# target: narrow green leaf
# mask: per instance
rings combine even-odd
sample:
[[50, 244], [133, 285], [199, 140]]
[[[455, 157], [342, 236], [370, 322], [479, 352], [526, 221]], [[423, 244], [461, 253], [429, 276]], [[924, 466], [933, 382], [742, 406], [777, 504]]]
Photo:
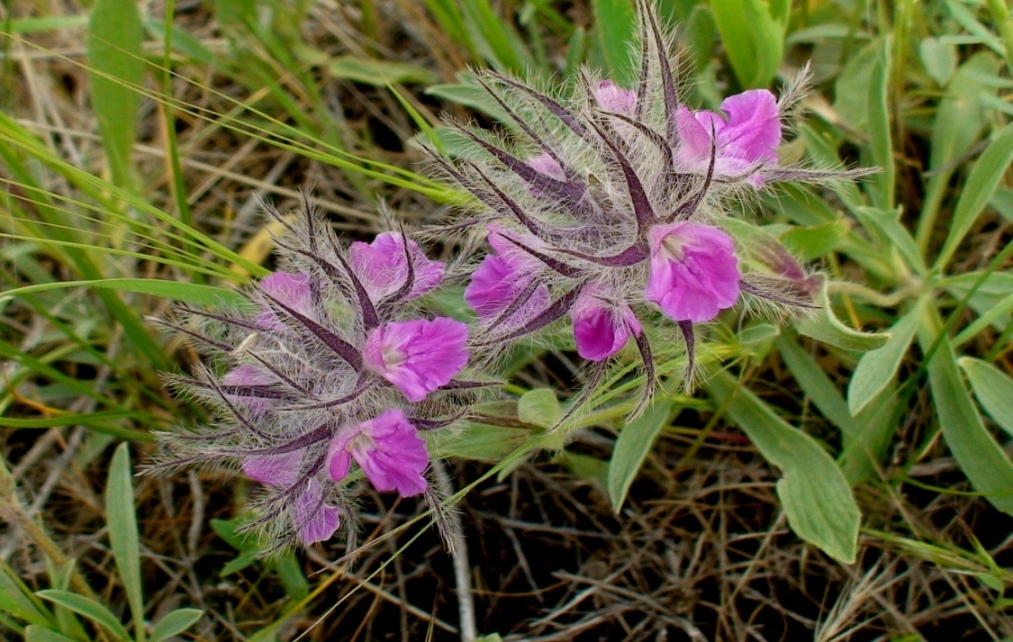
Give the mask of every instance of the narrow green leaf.
[[915, 334], [923, 311], [918, 307], [914, 307], [890, 329], [890, 339], [880, 348], [868, 352], [862, 355], [849, 383], [848, 392], [848, 407], [852, 416], [856, 415], [882, 391], [894, 378]]
[[496, 462], [517, 449], [531, 434], [530, 430], [500, 426], [487, 425], [479, 423], [469, 423], [453, 434], [449, 431], [431, 431], [426, 434], [428, 448], [438, 457], [455, 457], [490, 462]]
[[69, 591], [50, 589], [37, 591], [38, 596], [62, 606], [91, 620], [106, 629], [113, 638], [121, 642], [130, 642], [130, 637], [125, 628], [107, 607], [88, 598]]
[[518, 402], [518, 418], [523, 422], [546, 428], [553, 426], [558, 421], [562, 414], [559, 402], [554, 390], [543, 388], [538, 388], [525, 393]]
[[594, 0], [592, 6], [594, 18], [594, 38], [596, 47], [608, 76], [623, 87], [632, 87], [636, 78], [636, 71], [631, 53], [630, 45], [637, 37], [638, 26], [632, 0]]
[[893, 436], [897, 429], [897, 392], [894, 385], [890, 384], [860, 412], [853, 418], [858, 430], [854, 437], [848, 441], [838, 459], [839, 464], [850, 485], [855, 486], [873, 477], [885, 457]]
[[309, 584], [302, 567], [292, 550], [270, 562], [271, 567], [275, 570], [287, 595], [293, 600], [298, 601], [304, 599], [309, 593]]
[[940, 335], [942, 323], [935, 308], [928, 305], [918, 330], [918, 338], [923, 350], [928, 351], [938, 340], [939, 344], [928, 364], [930, 386], [945, 441], [957, 462], [976, 490], [998, 509], [1013, 516], [1013, 465], [1007, 455], [985, 427], [961, 379], [958, 367], [948, 338]]
[[869, 131], [873, 165], [880, 169], [872, 179], [876, 188], [873, 201], [879, 208], [888, 209], [893, 208], [895, 185], [895, 170], [893, 156], [892, 134], [889, 102], [888, 102], [892, 60], [891, 54], [892, 38], [887, 36], [882, 41], [870, 75], [867, 102], [869, 106]]
[[80, 642], [80, 641], [44, 627], [36, 625], [30, 625], [25, 630], [25, 642]]
[[435, 77], [429, 69], [420, 65], [350, 56], [329, 57], [323, 52], [319, 52], [319, 60], [323, 62], [325, 68], [333, 77], [378, 87], [384, 87], [390, 84], [430, 84], [435, 81]]
[[203, 615], [204, 611], [200, 609], [186, 608], [181, 608], [168, 613], [153, 626], [150, 642], [162, 642], [173, 636], [183, 632], [198, 621]]
[[993, 420], [1009, 434], [1013, 436], [1013, 379], [993, 365], [985, 361], [970, 357], [963, 357], [958, 360], [958, 364], [963, 369], [982, 408], [991, 416]]
[[144, 67], [142, 45], [144, 31], [136, 0], [97, 0], [90, 15], [87, 44], [92, 106], [96, 114], [104, 145], [109, 158], [113, 181], [117, 186], [130, 190], [132, 183], [131, 153], [136, 134], [140, 96], [136, 87], [141, 86]]
[[712, 376], [705, 385], [717, 403], [726, 405], [729, 415], [742, 429], [766, 459], [783, 471], [783, 477], [777, 483], [777, 491], [791, 527], [800, 538], [817, 547], [839, 562], [851, 564], [855, 561], [861, 515], [847, 480], [839, 467], [825, 450], [811, 437], [787, 424], [764, 402], [744, 388], [736, 389], [736, 382], [728, 373], [721, 372]]
[[889, 333], [877, 333], [873, 334], [856, 331], [842, 324], [833, 313], [827, 294], [827, 287], [825, 282], [820, 296], [816, 303], [821, 306], [817, 312], [799, 322], [796, 327], [799, 333], [840, 348], [856, 352], [863, 352], [876, 349], [883, 346], [890, 338]]
[[936, 268], [943, 270], [978, 217], [982, 213], [998, 186], [1000, 181], [1013, 162], [1013, 124], [1007, 124], [989, 144], [974, 165], [960, 194], [946, 241], [936, 262]]
[[901, 211], [900, 207], [890, 210], [868, 207], [860, 207], [851, 209], [866, 228], [870, 228], [883, 235], [888, 242], [888, 248], [895, 248], [903, 258], [909, 268], [919, 274], [923, 274], [927, 271], [924, 260], [910, 232], [903, 225], [900, 220]]
[[765, 0], [711, 0], [710, 6], [723, 43], [736, 76], [743, 87], [750, 88], [767, 87], [775, 76], [783, 54], [784, 35], [787, 22], [781, 14], [781, 3]]
[[45, 283], [8, 290], [0, 296], [0, 304], [7, 298], [28, 294], [75, 287], [88, 287], [101, 290], [116, 290], [156, 296], [162, 298], [209, 306], [225, 304], [230, 305], [241, 305], [247, 299], [235, 291], [223, 287], [155, 279], [122, 278]]
[[662, 430], [671, 420], [674, 404], [671, 399], [658, 399], [648, 408], [642, 416], [628, 423], [622, 428], [616, 441], [612, 457], [608, 467], [607, 486], [608, 493], [614, 512], [620, 511], [632, 484], [655, 440]]
[[139, 541], [132, 484], [132, 476], [128, 443], [122, 443], [115, 451], [111, 464], [105, 494], [108, 531], [111, 545], [119, 574], [125, 590], [135, 626], [135, 634], [138, 642], [144, 642], [144, 607], [140, 566]]
[[9, 566], [6, 562], [0, 561], [0, 611], [7, 613], [26, 622], [44, 627], [55, 625], [55, 618], [35, 596], [29, 588]]

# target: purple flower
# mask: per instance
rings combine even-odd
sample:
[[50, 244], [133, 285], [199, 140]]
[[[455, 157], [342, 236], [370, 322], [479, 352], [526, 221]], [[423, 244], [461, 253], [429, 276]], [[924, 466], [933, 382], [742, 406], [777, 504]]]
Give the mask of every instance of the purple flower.
[[544, 152], [526, 161], [530, 167], [540, 173], [560, 181], [566, 181], [565, 173], [560, 164], [550, 155]]
[[353, 242], [349, 248], [349, 262], [371, 298], [375, 303], [405, 287], [409, 275], [408, 268], [408, 256], [410, 256], [414, 281], [409, 292], [401, 300], [411, 300], [422, 296], [437, 287], [442, 281], [444, 269], [443, 262], [430, 260], [424, 254], [418, 244], [409, 239], [406, 248], [403, 236], [397, 233], [384, 232], [378, 235], [371, 243]]
[[584, 287], [570, 311], [578, 353], [581, 357], [594, 361], [602, 361], [614, 355], [622, 349], [632, 335], [639, 336], [642, 328], [632, 310], [624, 303], [615, 303], [620, 299], [615, 293], [595, 283]]
[[[678, 129], [681, 141], [676, 160], [687, 170], [701, 172], [707, 169], [710, 159], [712, 129], [716, 138], [715, 174], [725, 176], [741, 175], [767, 163], [774, 164], [777, 160], [776, 149], [781, 141], [781, 126], [779, 110], [775, 96], [767, 90], [755, 89], [726, 98], [721, 104], [722, 114], [704, 110], [693, 112], [681, 105], [678, 111]], [[762, 185], [762, 177], [755, 174], [749, 178], [757, 188]]]
[[265, 485], [280, 488], [287, 488], [297, 480], [304, 451], [300, 449], [292, 452], [275, 455], [263, 455], [246, 457], [242, 464], [243, 472], [252, 479]]
[[369, 334], [363, 349], [363, 363], [366, 368], [378, 374], [398, 388], [410, 402], [418, 402], [424, 399], [429, 393], [450, 382], [452, 378], [460, 372], [468, 360], [467, 342], [468, 326], [450, 318], [438, 317], [432, 320], [418, 320], [390, 323], [376, 328]]
[[247, 364], [236, 367], [225, 374], [221, 380], [221, 384], [225, 387], [226, 395], [229, 401], [237, 406], [247, 409], [252, 416], [260, 415], [270, 409], [274, 402], [273, 398], [257, 394], [279, 380], [272, 374], [259, 367]]
[[[305, 274], [290, 274], [278, 270], [261, 280], [260, 287], [264, 293], [286, 307], [290, 308], [302, 315], [310, 318], [314, 317], [312, 309], [312, 295], [309, 276]], [[271, 330], [283, 330], [285, 326], [268, 306], [264, 306], [261, 313], [257, 318], [257, 323]]]
[[705, 322], [714, 318], [720, 310], [733, 306], [739, 297], [741, 276], [731, 237], [716, 227], [693, 223], [677, 223], [653, 226], [648, 233], [650, 248], [650, 274], [644, 298], [659, 305], [664, 313], [675, 321]]
[[319, 541], [324, 541], [331, 538], [340, 525], [340, 509], [326, 504], [324, 497], [324, 489], [318, 481], [311, 477], [305, 483], [294, 503], [294, 522], [297, 528], [300, 541], [307, 546]]
[[289, 489], [296, 494], [292, 516], [300, 541], [305, 545], [329, 539], [340, 525], [340, 513], [339, 508], [325, 504], [322, 487], [317, 480], [311, 477], [302, 482], [300, 488], [290, 488], [300, 480], [300, 467], [305, 451], [301, 449], [292, 452], [275, 455], [264, 455], [248, 457], [242, 463], [243, 472], [252, 479], [265, 485], [277, 488]]
[[637, 95], [635, 91], [623, 89], [610, 80], [604, 80], [597, 83], [592, 90], [595, 99], [603, 109], [627, 116], [633, 116], [637, 106]]
[[424, 493], [428, 485], [423, 473], [428, 465], [429, 459], [424, 442], [417, 434], [416, 429], [400, 410], [390, 409], [375, 418], [345, 429], [332, 441], [328, 453], [328, 465], [331, 478], [336, 481], [343, 479], [349, 472], [353, 457], [376, 489], [381, 492], [396, 490], [404, 498]]
[[[478, 315], [482, 321], [491, 321], [514, 304], [515, 310], [506, 321], [508, 325], [519, 325], [544, 308], [549, 299], [548, 287], [538, 283], [528, 292], [526, 301], [519, 300], [542, 269], [538, 260], [526, 253], [507, 238], [517, 238], [517, 234], [506, 230], [499, 225], [489, 225], [488, 241], [494, 253], [487, 255], [477, 269], [472, 273], [470, 282], [464, 293], [464, 300]], [[524, 239], [528, 245], [542, 246], [537, 238]]]

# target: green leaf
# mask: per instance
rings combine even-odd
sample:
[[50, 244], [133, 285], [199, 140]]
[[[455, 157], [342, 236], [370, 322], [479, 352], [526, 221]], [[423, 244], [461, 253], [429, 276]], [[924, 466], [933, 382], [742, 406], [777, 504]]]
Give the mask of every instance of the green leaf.
[[892, 439], [897, 429], [897, 393], [895, 385], [891, 384], [853, 418], [858, 431], [846, 444], [838, 460], [841, 469], [851, 485], [855, 486], [869, 479], [879, 471]]
[[817, 547], [838, 561], [849, 564], [855, 562], [861, 514], [844, 474], [827, 452], [811, 437], [787, 424], [764, 402], [744, 388], [736, 389], [736, 382], [728, 373], [720, 372], [711, 377], [705, 386], [718, 404], [725, 404], [731, 417], [743, 430], [766, 459], [783, 471], [783, 477], [777, 483], [777, 491], [792, 529], [803, 540]]
[[869, 76], [868, 94], [866, 101], [869, 107], [868, 129], [872, 156], [872, 164], [879, 168], [879, 172], [871, 179], [876, 188], [873, 192], [873, 203], [884, 209], [892, 209], [894, 201], [895, 179], [889, 97], [889, 84], [892, 62], [891, 52], [892, 46], [892, 37], [885, 37], [879, 45], [879, 49]]
[[637, 71], [631, 54], [630, 43], [637, 39], [638, 25], [632, 0], [594, 0], [592, 6], [594, 18], [594, 38], [598, 53], [602, 59], [602, 64], [608, 76], [621, 86], [629, 88], [635, 84]]
[[779, 236], [780, 239], [793, 255], [802, 261], [811, 261], [825, 256], [838, 248], [849, 232], [849, 225], [841, 218], [833, 222], [820, 225], [801, 227], [793, 227]]
[[25, 631], [25, 642], [79, 642], [79, 640], [66, 636], [53, 630], [36, 625], [29, 625]]
[[890, 338], [889, 333], [877, 333], [873, 334], [856, 331], [843, 325], [834, 314], [829, 301], [826, 282], [824, 282], [817, 304], [821, 306], [815, 313], [799, 322], [796, 327], [799, 333], [836, 347], [855, 352], [863, 352], [876, 349], [883, 346]]
[[55, 625], [55, 618], [35, 596], [31, 590], [6, 563], [0, 560], [0, 610], [24, 621], [44, 627]]
[[612, 457], [608, 467], [607, 490], [613, 509], [616, 513], [620, 511], [632, 483], [657, 437], [661, 431], [671, 420], [674, 404], [671, 399], [658, 399], [640, 417], [628, 423], [622, 428], [616, 441]]
[[173, 636], [183, 632], [199, 620], [202, 616], [204, 611], [200, 609], [186, 608], [182, 608], [173, 611], [167, 614], [158, 621], [153, 627], [150, 642], [162, 642]]
[[888, 252], [892, 247], [896, 249], [911, 269], [920, 275], [926, 272], [924, 260], [911, 234], [900, 221], [901, 207], [890, 210], [868, 207], [852, 208], [853, 212], [866, 228], [874, 230], [883, 235], [888, 242]]
[[330, 57], [324, 52], [318, 52], [325, 69], [334, 77], [377, 87], [385, 87], [390, 84], [430, 84], [435, 81], [435, 75], [428, 69], [419, 65], [357, 57], [348, 55], [335, 57]]
[[766, 88], [774, 78], [782, 57], [784, 36], [787, 23], [782, 2], [763, 0], [711, 0], [710, 7], [736, 77], [744, 88]]
[[101, 604], [85, 597], [69, 591], [49, 589], [37, 591], [38, 596], [53, 602], [87, 618], [106, 629], [113, 638], [121, 642], [130, 642], [130, 637], [125, 628], [108, 608]]
[[933, 37], [923, 38], [919, 46], [919, 54], [926, 71], [940, 87], [945, 87], [956, 69], [957, 61], [957, 51], [954, 45], [944, 43]]
[[517, 411], [520, 421], [545, 428], [550, 428], [559, 420], [562, 414], [559, 402], [554, 389], [540, 388], [527, 392], [519, 398]]
[[427, 445], [433, 453], [440, 457], [455, 457], [490, 462], [498, 461], [524, 443], [531, 434], [531, 430], [501, 426], [486, 425], [479, 423], [470, 423], [452, 435], [450, 431], [433, 431], [427, 434]]
[[132, 178], [131, 154], [136, 135], [140, 94], [138, 89], [142, 84], [144, 68], [142, 45], [144, 31], [136, 0], [97, 0], [91, 11], [87, 38], [88, 68], [91, 87], [91, 100], [108, 157], [114, 183], [121, 188], [130, 189]]
[[105, 494], [108, 530], [111, 547], [132, 614], [135, 627], [135, 634], [139, 642], [144, 642], [144, 604], [142, 594], [142, 583], [140, 569], [139, 540], [136, 519], [129, 452], [129, 444], [123, 443], [116, 449], [111, 464]]
[[985, 361], [970, 357], [963, 357], [958, 360], [958, 364], [964, 371], [981, 406], [1001, 428], [1013, 436], [1013, 379], [993, 365]]
[[813, 402], [823, 415], [841, 430], [846, 444], [858, 434], [858, 427], [850, 413], [842, 395], [821, 366], [797, 344], [796, 339], [792, 334], [783, 334], [776, 343], [785, 363], [803, 391]]
[[238, 307], [248, 300], [236, 291], [222, 287], [155, 279], [131, 278], [103, 279], [46, 283], [7, 290], [0, 297], [0, 304], [7, 298], [28, 294], [74, 287], [87, 287], [102, 290], [124, 291], [148, 295], [205, 306], [211, 306], [225, 304]]
[[567, 467], [573, 475], [580, 479], [593, 482], [600, 485], [601, 489], [606, 489], [608, 485], [608, 477], [609, 463], [593, 456], [562, 450], [556, 458]]
[[928, 363], [929, 381], [944, 438], [955, 459], [976, 490], [998, 509], [1013, 516], [1013, 466], [1004, 451], [985, 427], [961, 379], [958, 367], [948, 337], [941, 335], [942, 323], [934, 307], [928, 305], [918, 330], [919, 342], [926, 353], [938, 340], [938, 346]]
[[856, 415], [880, 393], [894, 378], [915, 334], [922, 312], [921, 307], [914, 307], [890, 329], [890, 339], [880, 348], [865, 353], [860, 359], [851, 379], [848, 389], [848, 407], [852, 416]]
[[[987, 317], [997, 331], [1002, 332], [1013, 320], [1008, 310], [1008, 299], [1013, 290], [1013, 273], [1005, 272], [994, 272], [987, 275], [985, 279], [969, 298], [968, 302], [971, 308], [983, 317]], [[963, 299], [980, 278], [981, 272], [976, 271], [962, 274], [946, 279], [943, 284], [948, 292], [958, 299]]]
[[302, 567], [297, 558], [294, 551], [290, 551], [269, 562], [269, 566], [276, 572], [287, 595], [294, 601], [299, 601], [305, 598], [309, 593], [309, 584]]
[[695, 69], [698, 73], [709, 64], [713, 52], [716, 33], [716, 26], [714, 16], [710, 8], [704, 5], [698, 5], [693, 7], [685, 26], [685, 32]]
[[989, 144], [972, 169], [961, 191], [945, 243], [936, 262], [936, 268], [942, 270], [947, 264], [979, 215], [983, 212], [1013, 160], [1013, 124], [1007, 124]]

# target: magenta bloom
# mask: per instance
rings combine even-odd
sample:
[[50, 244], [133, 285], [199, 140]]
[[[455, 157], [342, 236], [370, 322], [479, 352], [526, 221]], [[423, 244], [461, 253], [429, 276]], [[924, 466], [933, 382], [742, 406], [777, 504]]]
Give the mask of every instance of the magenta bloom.
[[624, 303], [614, 303], [620, 299], [615, 293], [610, 293], [606, 288], [593, 284], [585, 286], [570, 312], [573, 322], [573, 330], [578, 353], [583, 358], [594, 361], [602, 361], [616, 354], [627, 342], [631, 335], [639, 336], [642, 328], [632, 310]]
[[377, 490], [382, 492], [396, 490], [404, 498], [424, 493], [428, 485], [423, 473], [428, 465], [429, 460], [424, 441], [418, 436], [415, 428], [399, 409], [389, 409], [379, 416], [342, 431], [331, 443], [328, 454], [330, 477], [338, 482], [349, 473], [352, 457], [358, 463], [366, 476]]
[[298, 530], [300, 541], [307, 546], [313, 543], [330, 539], [340, 525], [340, 509], [326, 504], [324, 500], [324, 490], [318, 481], [312, 477], [306, 480], [305, 485], [295, 500], [294, 509], [294, 521]]
[[[325, 503], [321, 484], [311, 477], [302, 482], [304, 487], [295, 490], [294, 512], [292, 516], [301, 542], [305, 545], [329, 539], [340, 525], [340, 510]], [[300, 479], [300, 467], [305, 450], [300, 449], [292, 452], [276, 455], [265, 455], [248, 457], [243, 462], [242, 467], [245, 474], [257, 482], [276, 488], [288, 489]]]
[[[519, 248], [508, 239], [508, 234], [514, 234], [497, 225], [488, 225], [488, 241], [493, 250], [472, 274], [471, 280], [464, 294], [464, 300], [478, 315], [482, 321], [491, 321], [511, 307], [516, 308], [506, 320], [508, 325], [520, 325], [543, 309], [549, 300], [548, 288], [543, 284], [538, 284], [523, 296], [541, 269], [539, 261]], [[542, 245], [537, 238], [525, 239], [527, 246], [537, 249]]]
[[[681, 142], [676, 161], [690, 171], [706, 171], [710, 161], [712, 129], [716, 137], [715, 174], [724, 176], [741, 175], [765, 163], [777, 162], [776, 148], [781, 143], [781, 127], [779, 109], [774, 95], [766, 90], [759, 89], [747, 91], [727, 98], [721, 104], [722, 114], [704, 110], [693, 112], [681, 105], [678, 111], [678, 128]], [[756, 187], [762, 186], [762, 177], [756, 176], [750, 178]]]
[[[272, 299], [304, 316], [311, 318], [314, 316], [312, 308], [312, 292], [310, 288], [310, 277], [305, 274], [293, 274], [279, 271], [271, 274], [261, 280], [260, 285], [262, 291]], [[285, 326], [270, 309], [264, 308], [256, 320], [260, 325], [273, 330], [283, 330]]]
[[241, 365], [229, 371], [220, 379], [229, 401], [239, 407], [244, 408], [250, 412], [251, 416], [256, 416], [262, 414], [271, 408], [275, 399], [265, 396], [259, 396], [258, 391], [265, 389], [278, 381], [274, 375], [261, 368], [251, 365]]
[[705, 322], [714, 318], [720, 310], [733, 306], [739, 297], [741, 276], [731, 237], [717, 227], [685, 222], [652, 226], [648, 232], [650, 251], [650, 274], [644, 298], [659, 305], [664, 313], [675, 321]]
[[467, 344], [468, 326], [450, 318], [438, 317], [432, 320], [418, 320], [390, 323], [374, 329], [369, 335], [363, 348], [363, 363], [366, 368], [378, 374], [398, 388], [409, 401], [418, 402], [424, 399], [429, 393], [446, 384], [464, 368], [468, 358]]
[[528, 166], [540, 173], [560, 181], [566, 181], [565, 173], [559, 163], [547, 153], [542, 153], [526, 161]]
[[408, 258], [410, 254], [414, 280], [411, 291], [401, 300], [409, 300], [417, 298], [436, 288], [442, 281], [444, 269], [443, 262], [430, 260], [424, 254], [418, 244], [409, 239], [406, 250], [405, 241], [401, 234], [385, 232], [376, 236], [372, 243], [354, 242], [349, 247], [349, 263], [374, 303], [396, 292], [406, 284], [408, 277]]
[[592, 91], [595, 99], [603, 109], [627, 116], [633, 116], [637, 106], [637, 95], [635, 91], [623, 89], [610, 80], [603, 80], [596, 84]]

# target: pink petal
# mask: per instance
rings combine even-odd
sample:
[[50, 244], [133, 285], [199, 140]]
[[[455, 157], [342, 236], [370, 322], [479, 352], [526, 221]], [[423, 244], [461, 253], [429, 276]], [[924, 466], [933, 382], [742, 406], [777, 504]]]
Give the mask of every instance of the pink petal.
[[[242, 365], [228, 372], [222, 377], [221, 382], [224, 386], [265, 386], [275, 383], [279, 380], [272, 374], [265, 370], [252, 365]], [[240, 408], [246, 408], [253, 416], [263, 414], [273, 405], [274, 400], [269, 398], [257, 397], [255, 392], [247, 395], [235, 394], [227, 395], [229, 402]]]
[[645, 298], [658, 304], [666, 315], [677, 321], [705, 322], [714, 318], [720, 310], [733, 306], [739, 297], [741, 276], [731, 237], [716, 227], [692, 223], [656, 225], [649, 230], [648, 237], [651, 251], [650, 272]]
[[[744, 174], [763, 162], [772, 163], [777, 161], [776, 147], [781, 143], [781, 126], [779, 110], [775, 96], [767, 90], [750, 90], [725, 99], [722, 104], [723, 115], [705, 110], [693, 112], [681, 105], [676, 118], [681, 142], [676, 157], [678, 164], [687, 171], [700, 172], [705, 171], [710, 161], [711, 133], [716, 136], [714, 174], [726, 176]], [[754, 187], [762, 187], [763, 179], [758, 173], [748, 177]]]
[[306, 487], [295, 500], [294, 513], [295, 524], [299, 531], [299, 536], [302, 543], [307, 546], [319, 541], [329, 540], [340, 525], [340, 512], [338, 508], [327, 505], [323, 499], [323, 489], [315, 479], [309, 478]]
[[431, 392], [448, 383], [467, 363], [468, 326], [450, 318], [438, 317], [432, 320], [419, 320], [390, 323], [372, 330], [363, 348], [363, 362], [366, 368], [380, 375], [398, 388], [412, 402], [421, 401]]
[[329, 453], [332, 476], [335, 468], [334, 461], [339, 457], [353, 457], [375, 488], [382, 492], [396, 490], [404, 498], [424, 493], [429, 484], [423, 474], [429, 462], [424, 440], [419, 437], [415, 428], [398, 409], [390, 409], [373, 419], [347, 429], [332, 442]]
[[526, 164], [540, 173], [560, 181], [566, 181], [565, 173], [559, 163], [547, 153], [544, 152], [526, 161]]
[[[376, 236], [372, 243], [353, 242], [349, 249], [349, 263], [373, 301], [378, 302], [385, 297], [396, 292], [403, 287], [408, 277], [408, 267], [405, 248], [405, 241], [401, 234], [385, 232]], [[431, 291], [442, 282], [445, 264], [427, 258], [417, 243], [409, 239], [407, 249], [411, 256], [414, 282], [412, 289], [404, 300], [415, 299]]]
[[571, 311], [574, 335], [579, 356], [594, 361], [602, 361], [614, 355], [622, 349], [632, 334], [639, 335], [641, 331], [641, 326], [630, 308], [622, 303], [615, 304], [610, 302], [617, 300], [617, 294], [594, 284], [584, 287]]
[[242, 463], [243, 472], [252, 479], [268, 486], [283, 488], [291, 486], [298, 477], [303, 453], [302, 449], [278, 455], [263, 455], [248, 457]]
[[637, 106], [637, 95], [635, 91], [623, 89], [611, 81], [606, 80], [598, 83], [592, 90], [595, 99], [602, 108], [609, 111], [629, 116], [634, 114]]
[[[474, 310], [482, 320], [492, 320], [509, 307], [541, 269], [541, 263], [508, 239], [513, 239], [535, 250], [541, 250], [544, 244], [531, 234], [523, 234], [495, 225], [489, 225], [488, 241], [494, 252], [486, 256], [474, 272], [464, 295], [465, 302]], [[538, 313], [549, 303], [549, 293], [546, 286], [540, 284], [527, 303], [507, 320], [509, 325], [520, 325]]]
[[[312, 295], [309, 276], [305, 274], [291, 274], [283, 272], [274, 272], [261, 280], [260, 287], [264, 292], [282, 304], [305, 316], [313, 318]], [[259, 324], [274, 330], [283, 330], [285, 326], [270, 309], [265, 308], [257, 318]]]
[[779, 110], [775, 96], [764, 88], [748, 91], [726, 98], [721, 105], [722, 109], [728, 116], [727, 125], [718, 135], [718, 142], [724, 156], [738, 158], [753, 164], [762, 160], [773, 162], [777, 160], [776, 149], [781, 141], [781, 126]]

